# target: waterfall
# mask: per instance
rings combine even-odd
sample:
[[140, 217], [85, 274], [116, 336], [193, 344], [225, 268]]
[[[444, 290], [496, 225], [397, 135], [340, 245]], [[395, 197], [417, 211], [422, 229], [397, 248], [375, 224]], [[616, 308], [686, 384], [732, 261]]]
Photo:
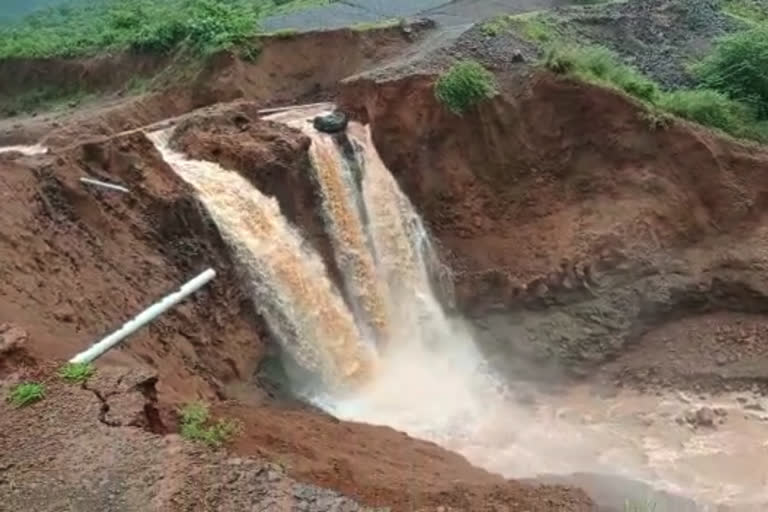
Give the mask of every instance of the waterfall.
[[364, 344], [354, 319], [333, 285], [318, 254], [307, 248], [300, 236], [282, 214], [276, 200], [265, 196], [237, 172], [224, 169], [216, 163], [190, 159], [168, 146], [170, 132], [160, 131], [148, 135], [175, 172], [194, 188], [203, 204], [250, 281], [255, 304], [285, 348], [301, 366], [321, 376], [329, 384], [344, 384], [368, 376], [375, 363], [375, 354]]
[[340, 385], [357, 389], [375, 380], [385, 366], [408, 368], [415, 350], [424, 357], [439, 348], [468, 368], [476, 361], [474, 346], [445, 315], [432, 289], [430, 272], [437, 260], [422, 221], [377, 153], [368, 127], [352, 122], [346, 135], [331, 135], [315, 131], [308, 121], [326, 105], [309, 109], [283, 110], [267, 118], [300, 129], [312, 140], [309, 151], [313, 180], [320, 198], [326, 227], [342, 277], [343, 295], [329, 277], [323, 261], [282, 214], [275, 198], [265, 196], [238, 173], [211, 162], [191, 159], [169, 147], [170, 130], [152, 132], [150, 137], [168, 164], [193, 188], [248, 277], [256, 306], [284, 347], [299, 365], [322, 378], [334, 390]]
[[[342, 281], [336, 286], [329, 277], [323, 261], [284, 217], [275, 198], [266, 197], [239, 174], [211, 162], [190, 159], [168, 147], [169, 131], [149, 134], [166, 161], [193, 188], [248, 278], [255, 305], [281, 344], [302, 367], [321, 377], [327, 385], [302, 390], [306, 398], [340, 419], [387, 425], [459, 452], [471, 462], [508, 477], [519, 478], [551, 473], [600, 472], [635, 478], [659, 488], [715, 500], [755, 499], [766, 502], [764, 482], [748, 485], [738, 479], [747, 472], [714, 471], [716, 461], [722, 460], [724, 468], [740, 467], [754, 452], [756, 436], [728, 437], [726, 431], [698, 432], [677, 427], [673, 419], [692, 406], [669, 395], [658, 403], [656, 398], [627, 392], [608, 399], [586, 385], [571, 386], [562, 396], [544, 395], [522, 388], [525, 404], [514, 399], [520, 390], [511, 389], [491, 372], [461, 320], [447, 316], [433, 289], [441, 267], [421, 218], [377, 153], [369, 127], [351, 122], [346, 133], [334, 136], [315, 132], [308, 120], [333, 106], [315, 105], [277, 111], [268, 118], [302, 130], [311, 140], [312, 173]], [[710, 451], [732, 445], [733, 454]], [[742, 409], [740, 402], [732, 400], [735, 412]], [[650, 427], [644, 420], [655, 418]]]

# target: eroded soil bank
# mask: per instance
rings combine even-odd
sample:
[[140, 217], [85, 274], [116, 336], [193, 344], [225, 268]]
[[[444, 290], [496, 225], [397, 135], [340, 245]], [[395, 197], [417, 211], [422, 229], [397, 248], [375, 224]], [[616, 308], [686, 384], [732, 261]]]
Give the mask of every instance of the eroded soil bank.
[[[500, 447], [539, 447], [542, 436], [555, 431], [563, 444], [546, 445], [571, 472], [568, 448], [584, 458], [608, 439], [600, 429], [564, 430], [564, 425], [618, 425], [626, 443], [645, 442], [647, 433], [672, 431], [694, 462], [718, 469], [717, 453], [732, 430], [764, 432], [763, 396], [766, 391], [766, 204], [768, 153], [678, 121], [659, 127], [640, 106], [613, 92], [562, 79], [505, 60], [500, 95], [460, 118], [449, 113], [434, 99], [432, 74], [378, 80], [357, 76], [336, 90], [336, 82], [410, 46], [413, 35], [395, 27], [376, 36], [351, 30], [275, 41], [255, 64], [224, 55], [207, 68], [205, 85], [83, 111], [58, 119], [28, 120], [6, 129], [4, 143], [44, 141], [51, 149], [45, 154], [0, 153], [0, 372], [4, 392], [21, 378], [43, 378], [49, 386], [46, 400], [23, 410], [0, 405], [0, 465], [0, 494], [16, 507], [134, 510], [242, 509], [259, 505], [281, 510], [365, 510], [365, 506], [410, 510], [588, 511], [595, 506], [582, 490], [505, 480], [469, 463], [505, 473]], [[552, 397], [523, 422], [500, 411], [485, 427], [470, 459], [388, 428], [338, 420], [304, 404], [278, 400], [280, 378], [263, 380], [258, 368], [277, 345], [252, 302], [252, 290], [193, 191], [172, 170], [139, 128], [177, 115], [174, 148], [238, 172], [281, 206], [281, 211], [323, 258], [334, 281], [339, 281], [307, 153], [309, 139], [299, 131], [259, 118], [263, 106], [335, 98], [348, 113], [371, 125], [377, 150], [423, 218], [457, 289], [453, 313], [469, 318], [481, 349], [510, 381], [520, 384], [517, 402], [541, 401], [539, 384], [555, 385]], [[140, 332], [99, 362], [99, 377], [82, 388], [65, 386], [53, 376], [54, 361], [64, 360], [209, 265], [219, 272], [214, 282]], [[197, 449], [178, 438], [178, 405], [194, 399], [211, 401], [215, 414], [242, 420], [244, 430], [224, 452]], [[738, 393], [732, 408], [684, 393], [686, 409], [658, 405], [680, 390]], [[574, 480], [596, 497], [624, 486], [583, 476]], [[77, 180], [84, 175], [129, 187], [128, 195], [87, 187]], [[749, 459], [750, 478], [768, 477], [768, 467]], [[195, 107], [242, 97], [247, 100], [193, 111]], [[444, 446], [465, 450], [466, 439], [447, 439]], [[609, 408], [580, 386], [607, 394]], [[641, 446], [638, 460], [652, 452]]]
[[[731, 141], [680, 121], [654, 128], [643, 108], [616, 93], [541, 73], [509, 76], [502, 94], [459, 119], [436, 102], [429, 76], [379, 82], [362, 79], [345, 84], [344, 105], [373, 126], [374, 138], [386, 162], [422, 214], [455, 275], [458, 309], [474, 318], [481, 335], [497, 358], [517, 360], [523, 355], [546, 363], [557, 361], [563, 369], [590, 372], [609, 360], [624, 361], [630, 374], [652, 367], [656, 377], [692, 382], [698, 376], [716, 386], [723, 378], [732, 386], [765, 385], [764, 374], [757, 370], [764, 354], [760, 343], [744, 343], [742, 329], [725, 327], [740, 317], [721, 315], [721, 335], [712, 350], [697, 350], [702, 362], [691, 369], [684, 355], [690, 343], [701, 347], [694, 337], [678, 337], [675, 347], [665, 347], [667, 357], [679, 352], [679, 361], [661, 365], [642, 363], [652, 356], [638, 345], [669, 322], [707, 323], [709, 314], [724, 312], [754, 314], [759, 324], [766, 307], [766, 282], [763, 276], [768, 152]], [[642, 356], [626, 355], [630, 347]]]

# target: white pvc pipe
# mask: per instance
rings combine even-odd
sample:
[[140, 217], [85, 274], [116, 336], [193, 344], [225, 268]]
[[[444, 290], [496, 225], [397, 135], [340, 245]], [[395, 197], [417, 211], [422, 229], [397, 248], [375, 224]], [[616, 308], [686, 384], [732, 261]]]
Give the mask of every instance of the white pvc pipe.
[[70, 359], [69, 363], [89, 363], [99, 357], [119, 343], [125, 338], [153, 320], [213, 279], [216, 275], [216, 271], [210, 268], [185, 284], [177, 291], [168, 295], [143, 311], [131, 320], [124, 324], [121, 328]]
[[127, 193], [131, 191], [127, 188], [122, 186], [104, 182], [85, 177], [81, 177], [80, 181], [84, 183], [93, 185], [122, 192]]

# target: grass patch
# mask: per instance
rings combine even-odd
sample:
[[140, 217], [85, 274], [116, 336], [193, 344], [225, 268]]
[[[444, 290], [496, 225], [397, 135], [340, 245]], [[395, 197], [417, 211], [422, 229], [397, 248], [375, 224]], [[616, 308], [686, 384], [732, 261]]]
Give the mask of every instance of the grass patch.
[[43, 10], [25, 18], [19, 22], [0, 28], [0, 58], [17, 57], [71, 57], [118, 50], [132, 50], [140, 52], [166, 53], [182, 46], [199, 55], [208, 54], [246, 42], [258, 32], [260, 22], [268, 15], [329, 3], [329, 0], [203, 0], [103, 0], [98, 2], [86, 2]]
[[439, 77], [435, 85], [435, 92], [436, 98], [454, 113], [460, 115], [472, 106], [492, 97], [497, 93], [497, 89], [494, 76], [479, 63], [473, 60], [465, 60], [456, 63]]
[[748, 105], [734, 100], [722, 93], [711, 89], [694, 89], [692, 90], [680, 90], [664, 93], [659, 98], [657, 104], [662, 110], [700, 124], [713, 127], [740, 138], [747, 138], [762, 141], [766, 140], [766, 134], [758, 121], [754, 112]]
[[[534, 11], [512, 15], [499, 15], [481, 24], [480, 28], [484, 34], [490, 37], [494, 37], [510, 31], [514, 32], [524, 39], [532, 43], [547, 44], [578, 39], [578, 35], [567, 18], [563, 18], [550, 11]], [[594, 0], [582, 2], [580, 4], [598, 4], [611, 2], [615, 0]]]
[[615, 53], [604, 47], [593, 46], [587, 47], [549, 48], [545, 58], [545, 64], [549, 69], [558, 73], [572, 74], [587, 81], [620, 89], [632, 96], [653, 103], [659, 95], [659, 89], [657, 84], [634, 68], [623, 64]]
[[221, 419], [214, 421], [210, 418], [210, 413], [207, 405], [200, 402], [195, 402], [186, 405], [180, 410], [181, 424], [181, 435], [186, 439], [197, 442], [201, 442], [213, 447], [218, 447], [230, 440], [241, 428], [239, 424], [233, 420]]
[[664, 112], [707, 126], [714, 128], [738, 138], [750, 139], [762, 142], [768, 141], [768, 125], [763, 122], [751, 103], [736, 100], [717, 90], [707, 88], [691, 89], [683, 89], [667, 92], [661, 90], [657, 84], [634, 68], [622, 63], [617, 55], [604, 47], [580, 47], [560, 48], [552, 47], [547, 53], [544, 65], [555, 73], [571, 75], [588, 82], [619, 90], [643, 102], [654, 113], [649, 116], [649, 123], [655, 130], [668, 125], [667, 119], [660, 117], [660, 113]]
[[18, 408], [26, 406], [41, 400], [45, 397], [45, 389], [43, 384], [32, 381], [27, 381], [16, 385], [11, 391], [7, 399], [13, 406]]
[[76, 383], [81, 383], [85, 382], [95, 373], [95, 369], [93, 365], [89, 363], [67, 363], [59, 369], [58, 375], [63, 379], [69, 382]]

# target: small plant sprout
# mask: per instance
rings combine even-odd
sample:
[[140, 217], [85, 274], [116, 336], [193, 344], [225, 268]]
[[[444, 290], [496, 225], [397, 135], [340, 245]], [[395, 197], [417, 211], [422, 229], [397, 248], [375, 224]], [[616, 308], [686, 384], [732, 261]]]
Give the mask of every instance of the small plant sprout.
[[180, 411], [181, 427], [180, 434], [186, 439], [193, 441], [201, 442], [213, 447], [218, 447], [230, 440], [241, 428], [240, 424], [234, 420], [222, 419], [212, 421], [210, 417], [210, 413], [207, 405], [200, 402], [194, 402], [184, 406]]
[[26, 381], [15, 386], [8, 397], [8, 401], [13, 405], [18, 408], [26, 406], [41, 400], [45, 397], [45, 389], [43, 384], [31, 381]]
[[95, 369], [91, 363], [68, 363], [61, 367], [58, 373], [60, 377], [67, 381], [75, 383], [82, 383], [86, 381], [95, 373]]

